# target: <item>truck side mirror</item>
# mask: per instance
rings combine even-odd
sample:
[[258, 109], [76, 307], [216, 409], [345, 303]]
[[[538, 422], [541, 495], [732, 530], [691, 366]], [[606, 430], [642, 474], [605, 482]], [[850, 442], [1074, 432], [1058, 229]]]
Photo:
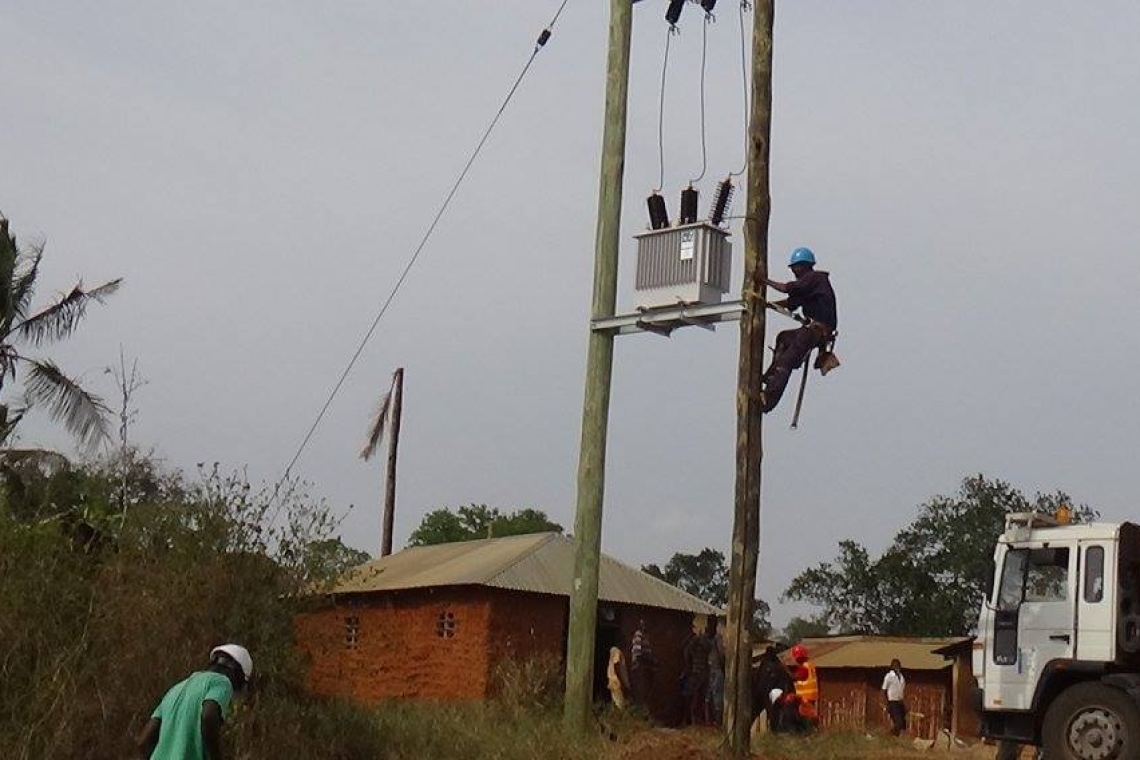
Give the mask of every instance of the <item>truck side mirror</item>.
[[986, 573], [984, 583], [984, 588], [987, 606], [990, 604], [993, 597], [995, 586], [995, 581], [996, 565], [992, 560], [986, 563]]

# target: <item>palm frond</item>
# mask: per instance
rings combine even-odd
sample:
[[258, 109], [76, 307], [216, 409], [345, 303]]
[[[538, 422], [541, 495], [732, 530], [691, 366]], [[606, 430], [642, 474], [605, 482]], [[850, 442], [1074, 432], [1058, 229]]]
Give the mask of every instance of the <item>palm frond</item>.
[[403, 370], [398, 368], [393, 374], [389, 388], [381, 398], [369, 429], [368, 440], [360, 455], [366, 462], [375, 454], [387, 426], [393, 397], [398, 379]]
[[13, 273], [11, 295], [11, 302], [13, 310], [13, 318], [25, 319], [29, 309], [32, 296], [34, 292], [38, 271], [43, 255], [43, 245], [38, 245], [33, 247], [30, 253], [21, 254], [19, 265]]
[[375, 453], [382, 439], [387, 426], [392, 399], [392, 392], [390, 388], [381, 398], [369, 429], [368, 439], [364, 448], [360, 453], [360, 457], [367, 462]]
[[14, 326], [12, 331], [19, 337], [36, 346], [67, 337], [75, 330], [85, 313], [87, 307], [93, 300], [103, 304], [105, 298], [116, 292], [123, 282], [121, 278], [109, 282], [90, 290], [85, 290], [80, 282], [70, 292], [60, 297], [56, 302]]
[[30, 406], [41, 405], [46, 406], [50, 415], [65, 426], [81, 443], [93, 446], [109, 438], [108, 419], [110, 411], [101, 398], [85, 390], [74, 380], [65, 375], [59, 367], [50, 361], [41, 361], [20, 357], [21, 361], [29, 367], [25, 384], [25, 393]]

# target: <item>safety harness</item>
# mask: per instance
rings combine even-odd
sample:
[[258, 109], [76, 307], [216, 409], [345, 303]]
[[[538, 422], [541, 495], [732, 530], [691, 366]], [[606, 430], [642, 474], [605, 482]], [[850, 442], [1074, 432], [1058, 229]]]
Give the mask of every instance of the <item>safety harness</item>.
[[[803, 362], [803, 372], [790, 429], [797, 429], [806, 389], [808, 375], [811, 367], [818, 369], [823, 377], [842, 364], [834, 350], [839, 332], [819, 321], [800, 316], [786, 308], [771, 302], [765, 302], [768, 308], [801, 323], [805, 327], [817, 333], [818, 339], [816, 347], [809, 351]], [[811, 363], [812, 350], [817, 352], [815, 361]]]

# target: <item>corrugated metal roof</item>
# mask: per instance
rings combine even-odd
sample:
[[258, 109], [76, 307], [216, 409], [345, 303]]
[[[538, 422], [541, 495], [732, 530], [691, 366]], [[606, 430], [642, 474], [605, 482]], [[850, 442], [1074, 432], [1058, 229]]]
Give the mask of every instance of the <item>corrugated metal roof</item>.
[[[572, 540], [556, 532], [408, 548], [389, 556], [371, 561], [349, 571], [330, 591], [335, 594], [366, 593], [441, 586], [476, 585], [521, 591], [569, 596], [572, 582], [574, 555]], [[721, 610], [667, 583], [604, 555], [601, 560], [599, 597], [602, 601], [644, 605], [701, 614], [720, 614]]]
[[899, 659], [904, 670], [939, 670], [950, 667], [952, 663], [934, 650], [970, 639], [963, 637], [933, 638], [878, 637], [874, 636], [841, 636], [833, 637], [806, 639], [801, 642], [808, 650], [812, 660], [818, 668], [889, 668], [892, 659]]

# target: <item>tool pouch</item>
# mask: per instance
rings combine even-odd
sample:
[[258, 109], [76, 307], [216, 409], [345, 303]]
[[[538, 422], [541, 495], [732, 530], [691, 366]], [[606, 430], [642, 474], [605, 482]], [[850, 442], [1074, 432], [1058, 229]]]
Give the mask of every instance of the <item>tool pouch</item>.
[[818, 354], [814, 365], [824, 376], [841, 365], [840, 360], [834, 352], [823, 348], [821, 348]]
[[833, 350], [838, 333], [830, 329], [827, 325], [813, 320], [809, 326], [820, 333], [819, 351], [813, 366], [824, 376], [841, 365], [840, 360]]

